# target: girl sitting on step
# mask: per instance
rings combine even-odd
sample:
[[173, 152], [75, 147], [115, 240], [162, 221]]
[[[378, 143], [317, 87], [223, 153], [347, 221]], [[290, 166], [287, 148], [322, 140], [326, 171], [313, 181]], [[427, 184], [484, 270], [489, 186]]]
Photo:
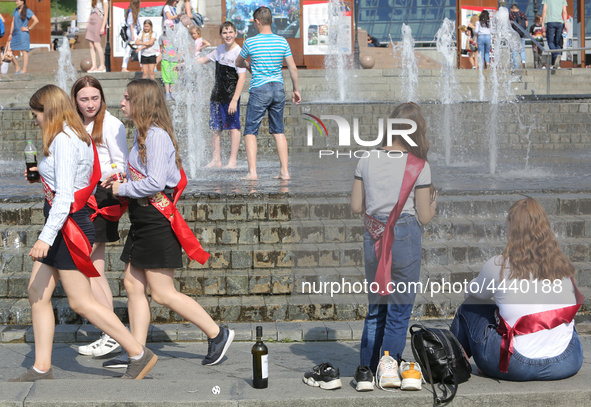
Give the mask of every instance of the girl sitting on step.
[[55, 85], [45, 85], [32, 96], [29, 103], [36, 124], [41, 128], [43, 140], [43, 158], [38, 167], [29, 169], [40, 173], [46, 199], [44, 209], [46, 221], [38, 239], [31, 249], [29, 255], [34, 261], [28, 288], [33, 323], [35, 346], [35, 361], [33, 367], [20, 376], [9, 380], [15, 382], [31, 382], [44, 379], [53, 379], [53, 372], [51, 363], [55, 321], [51, 299], [54, 290], [60, 278], [71, 309], [116, 340], [131, 356], [131, 362], [123, 379], [142, 379], [152, 368], [159, 358], [135, 339], [111, 310], [98, 302], [93, 294], [89, 280], [99, 275], [89, 258], [95, 233], [86, 204], [100, 178], [100, 165], [94, 144], [65, 92]]
[[574, 317], [584, 299], [574, 284], [575, 268], [563, 252], [551, 228], [548, 216], [539, 203], [531, 197], [517, 201], [511, 206], [507, 219], [507, 245], [502, 254], [488, 260], [477, 277], [471, 281], [469, 295], [457, 311], [451, 328], [468, 355], [472, 356], [481, 373], [494, 378], [518, 381], [543, 380], [556, 380], [570, 377], [578, 372], [583, 362], [582, 346], [575, 328]]

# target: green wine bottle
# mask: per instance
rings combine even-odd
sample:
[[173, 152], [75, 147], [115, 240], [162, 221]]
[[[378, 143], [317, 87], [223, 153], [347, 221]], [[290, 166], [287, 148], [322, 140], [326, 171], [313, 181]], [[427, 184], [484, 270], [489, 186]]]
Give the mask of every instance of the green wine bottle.
[[256, 326], [256, 342], [253, 346], [251, 351], [252, 359], [252, 375], [253, 387], [259, 389], [268, 388], [268, 351], [267, 347], [262, 340], [262, 326]]

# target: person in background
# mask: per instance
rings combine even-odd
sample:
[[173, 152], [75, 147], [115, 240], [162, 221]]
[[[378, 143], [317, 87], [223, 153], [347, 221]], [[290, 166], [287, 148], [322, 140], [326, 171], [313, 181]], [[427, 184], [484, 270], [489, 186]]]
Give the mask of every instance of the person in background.
[[[122, 122], [108, 112], [103, 90], [99, 81], [91, 76], [85, 76], [78, 79], [73, 85], [71, 91], [71, 99], [87, 131], [91, 136], [96, 146], [100, 162], [101, 178], [102, 182], [113, 173], [114, 165], [117, 171], [124, 172], [128, 153], [125, 127]], [[127, 208], [105, 188], [99, 183], [95, 192], [88, 201], [88, 205], [95, 230], [95, 242], [90, 256], [96, 269], [100, 276], [90, 279], [93, 294], [100, 303], [114, 312], [113, 296], [105, 274], [105, 243], [110, 242], [115, 242], [119, 240], [118, 221]], [[106, 333], [102, 333], [99, 339], [87, 345], [80, 346], [77, 351], [83, 355], [99, 357], [120, 351], [120, 345]]]
[[[34, 14], [26, 5], [26, 0], [16, 0], [16, 8], [13, 13], [13, 18], [9, 32], [7, 44], [7, 50], [13, 52], [11, 53], [18, 52], [23, 56], [23, 67], [17, 70], [16, 74], [22, 74], [27, 72], [28, 66], [30, 46], [30, 31], [40, 22]], [[31, 25], [28, 24], [32, 21]]]
[[85, 39], [89, 41], [90, 47], [90, 53], [92, 65], [88, 72], [106, 72], [106, 68], [104, 62], [104, 52], [101, 43], [102, 37], [106, 35], [106, 31], [108, 20], [109, 8], [109, 4], [108, 0], [91, 0], [91, 13], [88, 22]]
[[56, 85], [45, 85], [31, 97], [29, 103], [35, 122], [41, 129], [43, 141], [43, 158], [37, 167], [29, 170], [39, 171], [45, 194], [44, 213], [46, 220], [40, 235], [28, 254], [34, 262], [28, 288], [29, 301], [31, 306], [35, 345], [34, 365], [20, 376], [7, 380], [11, 382], [31, 382], [54, 378], [52, 366], [52, 347], [55, 329], [55, 318], [51, 299], [57, 284], [60, 279], [71, 309], [117, 341], [130, 354], [130, 362], [122, 379], [141, 379], [157, 364], [158, 356], [134, 339], [113, 311], [98, 302], [93, 294], [89, 279], [99, 276], [90, 258], [90, 250], [95, 238], [95, 229], [90, 219], [86, 204], [100, 178], [100, 165], [94, 144], [67, 94]]
[[478, 49], [481, 55], [480, 61], [480, 65], [483, 69], [487, 68], [490, 61], [491, 41], [490, 19], [489, 14], [487, 10], [483, 10], [479, 17], [479, 19], [476, 23], [475, 27], [474, 32], [477, 36]]
[[221, 130], [229, 130], [231, 139], [231, 151], [229, 160], [226, 168], [237, 168], [237, 156], [240, 143], [240, 98], [246, 78], [246, 69], [236, 67], [235, 61], [241, 51], [241, 47], [234, 42], [237, 36], [236, 29], [232, 22], [226, 21], [220, 27], [220, 36], [224, 43], [216, 48], [213, 52], [204, 57], [199, 58], [198, 62], [202, 63], [215, 62], [216, 67], [215, 76], [215, 81], [210, 100], [210, 127], [212, 131], [212, 161], [205, 167], [221, 167]]
[[9, 69], [10, 63], [14, 63], [15, 67], [15, 72], [17, 72], [20, 68], [17, 60], [14, 56], [10, 50], [7, 50], [4, 46], [0, 48], [0, 74], [7, 74]]
[[[526, 15], [520, 11], [517, 4], [514, 4], [511, 6], [511, 10], [509, 14], [509, 19], [512, 23], [513, 26], [518, 25], [526, 32], [529, 24]], [[526, 38], [525, 33], [517, 28], [513, 28], [519, 35], [521, 40], [520, 45], [520, 49], [519, 53], [521, 58], [521, 65], [522, 69], [526, 69], [526, 59], [525, 44]], [[513, 65], [514, 69], [519, 69], [518, 60], [518, 52], [519, 51], [515, 50], [512, 52], [513, 56]]]
[[127, 33], [128, 42], [125, 48], [121, 72], [129, 72], [127, 68], [129, 61], [131, 57], [132, 49], [132, 43], [135, 47], [135, 43], [141, 31], [141, 27], [139, 23], [139, 14], [141, 6], [140, 0], [131, 0], [129, 6], [125, 12], [126, 17]]
[[165, 4], [162, 9], [163, 25], [168, 21], [172, 21], [174, 24], [178, 24], [180, 20], [181, 15], [177, 13], [176, 7], [179, 0], [167, 0]]
[[[550, 50], [561, 49], [562, 33], [566, 28], [566, 23], [568, 15], [567, 8], [567, 0], [543, 0], [542, 25], [545, 24], [546, 38]], [[561, 53], [552, 53], [552, 69], [560, 69]]]
[[[542, 48], [544, 44], [545, 29], [542, 23], [542, 15], [536, 15], [534, 19], [534, 24], [530, 28], [529, 33], [536, 41]], [[545, 65], [542, 61], [542, 57], [543, 49], [532, 43], [532, 49], [534, 57], [534, 69], [546, 69]]]
[[176, 68], [179, 63], [179, 54], [175, 48], [170, 36], [172, 36], [175, 25], [169, 19], [165, 26], [164, 34], [160, 36], [159, 41], [162, 58], [161, 67], [162, 75], [162, 79], [165, 89], [166, 101], [174, 99], [174, 85], [176, 82], [178, 74], [177, 73]]
[[206, 47], [208, 47], [211, 45], [210, 42], [202, 38], [202, 34], [201, 29], [197, 26], [192, 26], [189, 28], [189, 32], [192, 38], [195, 42], [195, 47], [196, 55], [198, 56], [201, 51]]
[[141, 52], [142, 78], [155, 80], [154, 70], [157, 62], [157, 58], [159, 51], [157, 44], [156, 46], [156, 35], [153, 29], [153, 25], [151, 20], [148, 19], [144, 21], [142, 33], [137, 37], [136, 43], [138, 52]]

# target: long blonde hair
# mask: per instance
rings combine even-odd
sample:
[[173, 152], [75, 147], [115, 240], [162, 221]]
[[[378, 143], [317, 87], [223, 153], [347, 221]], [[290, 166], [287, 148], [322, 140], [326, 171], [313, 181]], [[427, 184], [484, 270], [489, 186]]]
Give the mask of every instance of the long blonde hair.
[[[389, 118], [401, 118], [413, 120], [416, 123], [417, 127], [416, 131], [408, 136], [416, 143], [418, 147], [410, 146], [402, 136], [398, 135], [394, 135], [391, 142], [398, 141], [404, 145], [410, 153], [428, 162], [427, 156], [429, 148], [429, 143], [426, 136], [427, 125], [422, 115], [420, 107], [416, 104], [411, 102], [409, 103], [404, 103], [396, 106]], [[408, 125], [394, 123], [392, 126], [393, 129], [408, 129]], [[387, 137], [383, 137], [383, 145], [386, 145], [387, 141]]]
[[67, 94], [60, 88], [54, 85], [46, 85], [34, 93], [29, 102], [29, 106], [36, 111], [43, 112], [43, 119], [41, 128], [43, 137], [43, 150], [44, 156], [49, 156], [49, 148], [56, 136], [63, 131], [64, 123], [77, 135], [79, 139], [90, 145], [91, 141], [80, 118]]
[[138, 142], [140, 159], [142, 163], [146, 164], [147, 159], [145, 142], [149, 128], [153, 125], [167, 131], [175, 149], [175, 161], [177, 166], [180, 170], [182, 164], [178, 149], [178, 145], [175, 137], [172, 123], [163, 93], [157, 82], [149, 79], [137, 79], [132, 81], [127, 85], [127, 89], [130, 105], [130, 111], [133, 122], [138, 131], [137, 144]]
[[540, 280], [547, 279], [551, 280], [574, 276], [576, 270], [570, 261], [561, 250], [558, 242], [551, 228], [549, 219], [546, 213], [539, 203], [534, 198], [526, 198], [516, 202], [511, 206], [507, 219], [507, 233], [508, 243], [502, 254], [501, 280], [508, 261], [510, 268], [509, 279], [536, 279]]

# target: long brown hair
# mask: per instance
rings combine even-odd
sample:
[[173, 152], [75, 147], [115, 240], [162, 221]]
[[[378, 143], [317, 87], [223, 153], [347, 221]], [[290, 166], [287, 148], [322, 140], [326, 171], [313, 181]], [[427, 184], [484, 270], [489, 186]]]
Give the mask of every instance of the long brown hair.
[[131, 0], [128, 8], [126, 12], [126, 20], [130, 9], [132, 13], [133, 23], [135, 25], [139, 24], [138, 23], [138, 19], [140, 10], [141, 2], [140, 0]]
[[60, 88], [54, 85], [46, 85], [34, 93], [29, 102], [30, 108], [36, 111], [43, 112], [42, 130], [43, 140], [43, 150], [44, 156], [49, 156], [49, 148], [56, 136], [63, 131], [64, 123], [77, 135], [79, 139], [90, 145], [90, 139], [79, 116], [76, 112], [68, 95]]
[[20, 16], [21, 20], [25, 21], [27, 14], [27, 10], [28, 8], [26, 4], [26, 0], [22, 0], [23, 2], [22, 7], [21, 5]]
[[101, 104], [99, 109], [93, 120], [94, 122], [91, 136], [97, 146], [103, 144], [103, 123], [107, 107], [103, 90], [99, 81], [95, 78], [91, 76], [83, 76], [74, 83], [71, 89], [71, 99], [81, 119], [84, 120], [84, 117], [78, 106], [76, 98], [79, 91], [86, 87], [91, 87], [96, 89], [99, 91], [101, 99]]
[[137, 141], [139, 148], [140, 161], [145, 164], [147, 160], [145, 141], [149, 128], [153, 125], [162, 129], [168, 133], [175, 149], [176, 165], [180, 169], [182, 164], [178, 149], [178, 145], [175, 137], [172, 123], [163, 93], [158, 83], [150, 79], [137, 79], [132, 81], [127, 85], [127, 89], [130, 105], [130, 111], [133, 122], [138, 131]]
[[549, 219], [546, 213], [539, 203], [534, 198], [526, 198], [516, 202], [511, 206], [507, 219], [507, 233], [508, 243], [502, 254], [501, 280], [508, 261], [510, 268], [509, 279], [536, 279], [540, 280], [547, 279], [551, 280], [574, 276], [576, 270], [570, 261], [561, 250], [558, 242], [551, 228]]
[[[426, 132], [427, 128], [426, 123], [422, 115], [420, 108], [417, 104], [411, 102], [397, 105], [390, 116], [390, 118], [402, 118], [411, 120], [415, 122], [417, 126], [416, 131], [408, 136], [416, 143], [418, 147], [410, 146], [402, 136], [398, 135], [394, 135], [392, 138], [392, 142], [398, 141], [404, 145], [410, 153], [428, 162], [427, 156], [429, 148], [429, 143], [426, 137]], [[392, 126], [393, 129], [408, 129], [408, 125], [394, 123]], [[387, 138], [384, 135], [383, 144], [385, 146], [387, 142]]]

